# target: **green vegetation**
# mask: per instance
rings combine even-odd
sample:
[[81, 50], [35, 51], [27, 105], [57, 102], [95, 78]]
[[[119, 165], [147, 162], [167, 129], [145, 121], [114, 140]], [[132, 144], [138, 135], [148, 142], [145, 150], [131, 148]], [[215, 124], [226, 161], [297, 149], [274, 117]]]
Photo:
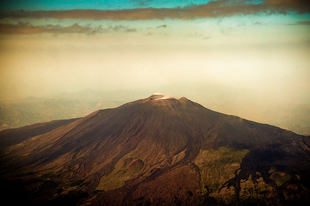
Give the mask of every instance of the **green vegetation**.
[[[195, 160], [195, 164], [201, 169], [201, 191], [203, 196], [212, 198], [216, 201], [225, 204], [229, 204], [236, 199], [236, 193], [234, 187], [220, 189], [227, 181], [235, 177], [235, 171], [240, 168], [240, 164], [245, 155], [250, 151], [246, 150], [236, 150], [229, 148], [222, 147], [217, 150], [209, 150], [201, 151]], [[260, 173], [255, 174], [259, 177], [254, 184], [251, 174], [246, 180], [241, 180], [240, 184], [239, 199], [240, 203], [247, 205], [271, 202], [277, 195], [273, 187], [265, 183], [263, 178]], [[284, 173], [278, 172], [276, 167], [271, 167], [269, 171], [271, 175], [270, 178], [276, 181], [277, 185], [279, 186], [290, 179], [290, 175]]]
[[281, 172], [277, 172], [277, 168], [275, 167], [271, 167], [269, 171], [270, 175], [270, 179], [274, 180], [276, 182], [277, 186], [280, 186], [291, 178], [292, 177], [288, 174]]
[[230, 179], [234, 177], [234, 171], [240, 168], [240, 164], [243, 158], [248, 152], [248, 150], [236, 150], [229, 148], [221, 147], [217, 150], [201, 150], [199, 154], [195, 160], [195, 164], [200, 168], [201, 172], [201, 182], [202, 194], [211, 193], [219, 190], [222, 185]]
[[[200, 168], [201, 172], [201, 189], [202, 195], [207, 198], [211, 198], [217, 202], [221, 202], [224, 204], [230, 204], [236, 197], [236, 193], [234, 187], [220, 189], [227, 181], [235, 177], [235, 171], [240, 168], [240, 164], [245, 155], [250, 151], [246, 150], [236, 150], [229, 148], [222, 147], [217, 150], [209, 150], [201, 151], [195, 160], [195, 164]], [[253, 183], [251, 174], [246, 180], [241, 180], [240, 185], [239, 197], [240, 203], [245, 205], [249, 205], [268, 202], [273, 201], [273, 197], [275, 197], [276, 193], [273, 187], [265, 183], [260, 173], [257, 172], [256, 175], [259, 176], [256, 183]], [[288, 176], [282, 175], [281, 177], [276, 177], [277, 184], [281, 184], [283, 181], [287, 181]], [[277, 168], [273, 167], [268, 172], [275, 174], [277, 169]]]
[[252, 180], [252, 176], [250, 175], [248, 179], [245, 181], [241, 181], [240, 185], [241, 189], [239, 193], [240, 199], [244, 202], [252, 202], [256, 200], [266, 200], [276, 196], [276, 194], [273, 188], [269, 185], [265, 183], [263, 179], [259, 173], [255, 173], [260, 177], [257, 179], [257, 183], [254, 184]]
[[274, 180], [276, 182], [277, 186], [280, 186], [291, 178], [292, 177], [288, 174], [281, 172], [274, 172], [274, 173], [270, 175], [270, 179]]
[[231, 199], [234, 194], [234, 190], [232, 188], [228, 189], [225, 188], [220, 191], [219, 190], [222, 186], [224, 184], [230, 179], [234, 177], [234, 171], [240, 168], [240, 164], [245, 155], [250, 151], [246, 150], [236, 150], [229, 148], [221, 147], [217, 150], [201, 150], [196, 159], [195, 158], [195, 163], [201, 171], [201, 195], [208, 195], [216, 199], [227, 199], [225, 198]]
[[115, 166], [114, 170], [109, 174], [100, 178], [100, 181], [96, 189], [97, 190], [102, 190], [106, 191], [114, 189], [121, 187], [124, 183], [125, 181], [129, 180], [140, 171], [141, 171], [144, 165], [143, 161], [137, 158], [135, 158], [138, 152], [134, 151], [130, 153], [119, 160]]
[[278, 170], [277, 169], [276, 167], [271, 167], [269, 171], [269, 173], [272, 173]]

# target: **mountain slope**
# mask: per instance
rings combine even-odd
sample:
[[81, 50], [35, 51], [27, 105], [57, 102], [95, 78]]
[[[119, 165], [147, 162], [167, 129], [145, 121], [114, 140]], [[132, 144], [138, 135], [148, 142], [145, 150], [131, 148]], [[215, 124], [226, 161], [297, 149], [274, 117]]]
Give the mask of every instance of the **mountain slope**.
[[42, 122], [49, 121], [57, 119], [65, 119], [81, 117], [86, 115], [93, 111], [98, 109], [119, 106], [122, 102], [112, 101], [105, 101], [103, 98], [99, 100], [99, 99], [92, 101], [91, 97], [89, 101], [76, 99], [64, 98], [54, 98], [50, 99], [40, 98], [35, 98], [33, 97], [31, 98], [20, 99], [15, 101], [0, 102], [0, 131], [10, 128], [14, 128], [37, 123]]
[[[253, 201], [260, 204], [274, 204], [307, 203], [310, 185], [309, 175], [310, 167], [309, 138], [272, 126], [248, 121], [235, 116], [226, 115], [209, 110], [185, 98], [178, 99], [157, 95], [153, 95], [148, 98], [125, 104], [117, 108], [96, 111], [85, 117], [30, 138], [18, 144], [3, 148], [0, 167], [3, 179], [12, 181], [23, 180], [29, 194], [31, 203], [43, 204], [65, 202], [71, 198], [75, 199], [74, 203], [82, 204], [103, 205], [172, 205], [188, 204], [192, 205], [207, 204], [251, 204]], [[39, 188], [48, 183], [48, 189]], [[35, 184], [27, 182], [36, 178]], [[34, 195], [40, 190], [42, 195]]]
[[77, 119], [61, 120], [57, 120], [49, 122], [43, 123], [39, 123], [15, 129], [10, 129], [3, 131], [0, 132], [1, 137], [0, 142], [0, 147], [6, 147], [18, 144], [31, 137], [46, 133], [55, 129], [61, 126], [68, 124], [77, 120], [78, 118]]

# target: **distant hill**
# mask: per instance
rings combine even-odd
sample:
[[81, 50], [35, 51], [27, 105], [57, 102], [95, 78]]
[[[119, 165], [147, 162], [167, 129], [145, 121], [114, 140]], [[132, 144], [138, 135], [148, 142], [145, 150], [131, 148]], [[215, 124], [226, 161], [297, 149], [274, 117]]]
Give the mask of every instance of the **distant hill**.
[[111, 109], [99, 110], [79, 119], [44, 123], [0, 132], [1, 159], [0, 170], [0, 179], [2, 186], [7, 189], [3, 193], [6, 201], [16, 204], [53, 205], [308, 205], [310, 201], [310, 137], [298, 135], [290, 131], [266, 124], [262, 124], [240, 118], [236, 116], [222, 114], [208, 109], [186, 98], [174, 98], [158, 94]]

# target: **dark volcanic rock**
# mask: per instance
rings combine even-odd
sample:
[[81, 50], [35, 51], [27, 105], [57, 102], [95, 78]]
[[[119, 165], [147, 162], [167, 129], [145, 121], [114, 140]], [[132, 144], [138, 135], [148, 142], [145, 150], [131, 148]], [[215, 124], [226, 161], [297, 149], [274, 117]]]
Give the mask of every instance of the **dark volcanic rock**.
[[[200, 105], [185, 98], [177, 99], [159, 95], [152, 95], [151, 97], [126, 104], [114, 109], [99, 110], [81, 119], [30, 127], [27, 133], [21, 133], [28, 128], [10, 130], [10, 132], [0, 133], [0, 142], [8, 142], [11, 137], [14, 141], [2, 144], [0, 170], [2, 179], [6, 182], [22, 181], [31, 203], [42, 204], [65, 201], [73, 197], [75, 204], [110, 205], [182, 205], [225, 204], [308, 204], [310, 162], [308, 146], [309, 138], [273, 126], [262, 124], [223, 114], [209, 110]], [[37, 191], [44, 184], [48, 185], [37, 196]], [[45, 182], [50, 181], [56, 183], [50, 185]]]

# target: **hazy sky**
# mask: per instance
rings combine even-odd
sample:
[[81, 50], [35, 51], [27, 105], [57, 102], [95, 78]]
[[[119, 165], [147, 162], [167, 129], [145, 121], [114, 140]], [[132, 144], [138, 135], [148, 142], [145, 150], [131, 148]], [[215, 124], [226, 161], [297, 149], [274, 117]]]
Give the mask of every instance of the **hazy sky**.
[[0, 98], [35, 96], [63, 92], [75, 92], [87, 88], [108, 91], [119, 89], [152, 89], [156, 92], [164, 92], [173, 86], [179, 88], [177, 95], [184, 96], [181, 91], [195, 88], [192, 94], [198, 95], [206, 95], [206, 88], [215, 92], [221, 87], [225, 87], [270, 98], [277, 98], [306, 103], [310, 103], [310, 4], [308, 0], [194, 0], [169, 1], [161, 0], [95, 1], [56, 1], [17, 1], [12, 0], [1, 2], [0, 23]]

